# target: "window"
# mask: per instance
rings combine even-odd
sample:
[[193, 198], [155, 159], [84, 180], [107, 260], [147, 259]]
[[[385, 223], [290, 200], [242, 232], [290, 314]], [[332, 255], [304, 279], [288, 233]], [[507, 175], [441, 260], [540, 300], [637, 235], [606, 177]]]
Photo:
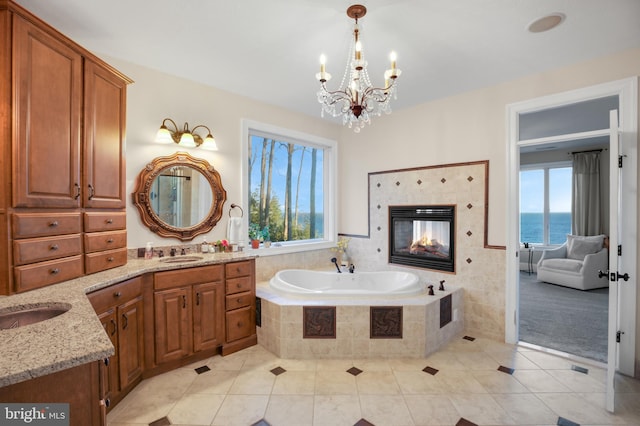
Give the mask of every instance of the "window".
[[566, 240], [566, 235], [571, 233], [572, 228], [571, 213], [572, 169], [569, 162], [541, 165], [529, 165], [521, 167], [520, 176], [520, 242], [527, 243], [550, 245], [563, 244]]
[[[288, 247], [297, 250], [307, 247], [313, 249], [334, 246], [336, 238], [335, 221], [335, 173], [337, 149], [333, 141], [289, 130], [254, 122], [244, 122], [244, 166], [243, 174], [245, 181], [244, 196], [247, 218], [247, 230], [258, 231], [262, 240], [270, 239], [276, 252], [281, 253]], [[275, 252], [271, 248], [265, 252]]]

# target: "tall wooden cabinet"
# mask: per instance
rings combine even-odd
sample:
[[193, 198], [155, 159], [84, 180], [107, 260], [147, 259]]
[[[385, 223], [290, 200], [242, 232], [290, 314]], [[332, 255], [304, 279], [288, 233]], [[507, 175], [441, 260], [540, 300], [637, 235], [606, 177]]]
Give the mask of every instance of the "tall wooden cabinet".
[[[0, 243], [0, 294], [10, 294], [32, 289], [121, 265], [126, 264], [126, 227], [123, 220], [125, 213], [125, 167], [124, 142], [126, 107], [126, 86], [132, 81], [10, 0], [0, 0], [0, 138], [2, 186], [0, 193], [0, 227], [9, 230], [7, 234], [9, 241]], [[63, 223], [70, 215], [79, 218], [81, 227], [64, 228]], [[44, 220], [36, 234], [24, 231], [26, 223]], [[91, 221], [94, 215], [111, 216], [110, 222]], [[59, 240], [73, 241], [73, 247], [55, 243]], [[80, 237], [80, 251], [76, 249]]]

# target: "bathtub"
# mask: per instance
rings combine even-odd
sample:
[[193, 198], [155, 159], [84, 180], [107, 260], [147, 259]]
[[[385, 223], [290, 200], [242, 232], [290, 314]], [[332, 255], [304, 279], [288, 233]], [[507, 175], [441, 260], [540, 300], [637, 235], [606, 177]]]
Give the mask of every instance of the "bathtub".
[[348, 297], [352, 296], [369, 297], [412, 296], [426, 293], [426, 284], [420, 282], [417, 275], [411, 272], [389, 271], [344, 273], [338, 273], [334, 271], [319, 271], [295, 269], [280, 270], [269, 282], [269, 287], [282, 294], [301, 297]]

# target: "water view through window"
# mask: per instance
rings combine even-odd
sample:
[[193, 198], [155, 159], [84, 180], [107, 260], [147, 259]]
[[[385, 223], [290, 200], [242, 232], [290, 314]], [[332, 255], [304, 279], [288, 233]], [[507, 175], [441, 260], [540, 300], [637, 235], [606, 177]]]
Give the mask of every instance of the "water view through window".
[[571, 203], [572, 167], [546, 167], [521, 170], [520, 175], [520, 241], [534, 244], [555, 245], [563, 244], [566, 240], [566, 235], [571, 233], [572, 228], [571, 217]]

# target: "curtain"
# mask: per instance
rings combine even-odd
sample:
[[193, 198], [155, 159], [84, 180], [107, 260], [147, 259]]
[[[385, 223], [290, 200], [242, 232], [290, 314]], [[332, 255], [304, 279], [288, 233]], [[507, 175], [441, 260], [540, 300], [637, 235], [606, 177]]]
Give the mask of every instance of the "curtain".
[[573, 179], [572, 196], [573, 228], [572, 233], [575, 235], [587, 236], [598, 235], [602, 233], [601, 193], [600, 186], [600, 152], [584, 152], [573, 154]]

